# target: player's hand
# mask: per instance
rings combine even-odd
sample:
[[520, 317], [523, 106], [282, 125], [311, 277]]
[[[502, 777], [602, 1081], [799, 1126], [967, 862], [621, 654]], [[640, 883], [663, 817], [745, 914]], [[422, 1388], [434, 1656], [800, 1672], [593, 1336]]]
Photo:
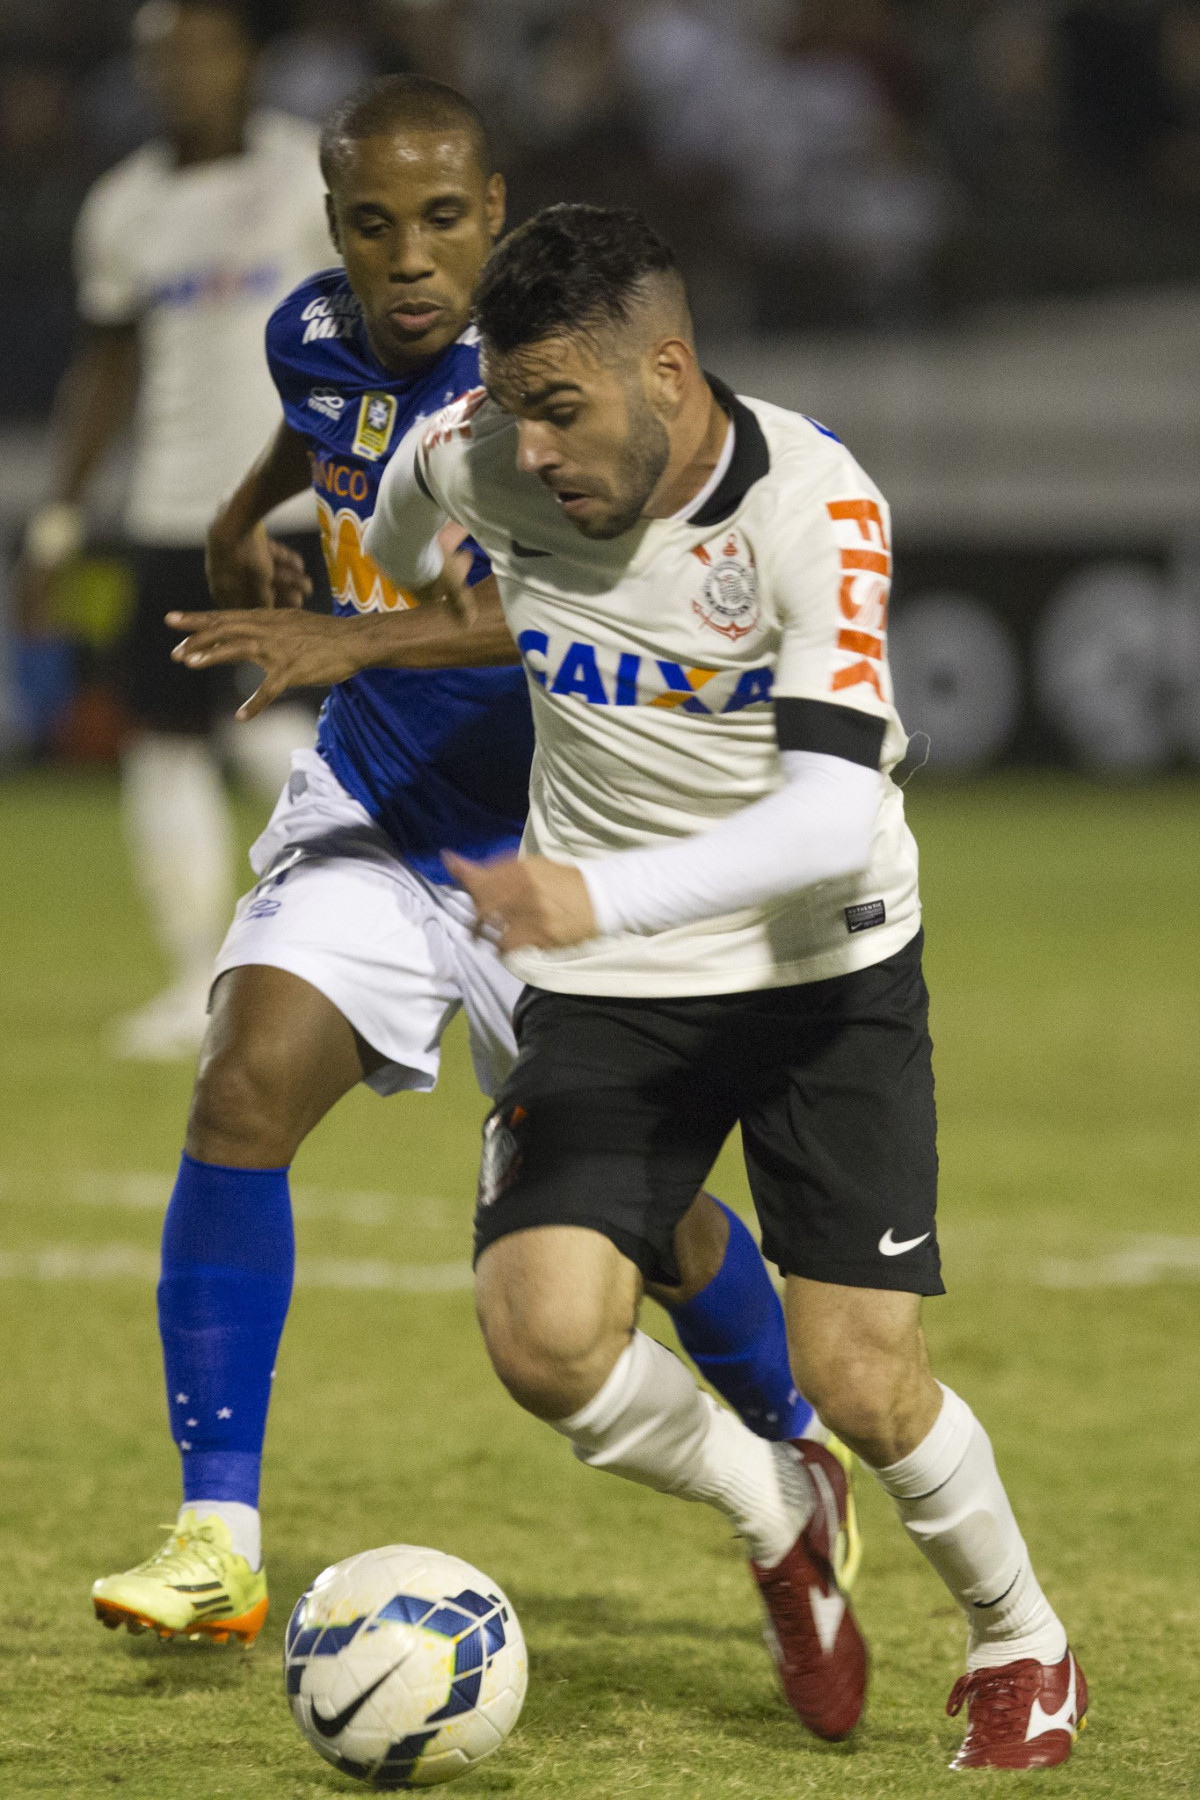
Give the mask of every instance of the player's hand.
[[472, 551], [462, 548], [469, 533], [451, 520], [438, 532], [437, 537], [445, 560], [440, 574], [434, 582], [415, 590], [415, 596], [420, 604], [445, 604], [464, 625], [476, 623], [477, 611], [472, 589], [468, 584], [473, 560]]
[[526, 947], [551, 948], [572, 946], [599, 934], [585, 879], [577, 867], [540, 857], [513, 857], [485, 863], [474, 863], [447, 851], [442, 858], [454, 879], [467, 891], [475, 905], [478, 931], [493, 937], [503, 953]]
[[269, 536], [261, 523], [246, 535], [232, 536], [224, 530], [219, 518], [209, 532], [206, 547], [206, 573], [211, 594], [218, 607], [226, 609], [299, 609], [310, 595], [313, 587], [300, 554]]
[[264, 671], [264, 679], [256, 691], [238, 710], [236, 717], [244, 721], [254, 717], [290, 688], [334, 685], [359, 671], [360, 661], [355, 652], [357, 641], [353, 628], [355, 621], [297, 610], [168, 612], [166, 624], [187, 634], [171, 653], [174, 660], [193, 670], [240, 662], [257, 663]]

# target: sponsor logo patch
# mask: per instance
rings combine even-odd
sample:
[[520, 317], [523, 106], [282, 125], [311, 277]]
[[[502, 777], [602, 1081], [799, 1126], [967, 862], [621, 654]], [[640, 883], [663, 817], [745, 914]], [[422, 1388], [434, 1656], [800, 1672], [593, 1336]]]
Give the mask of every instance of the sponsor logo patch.
[[385, 454], [391, 439], [397, 415], [397, 400], [393, 395], [383, 392], [368, 392], [362, 398], [352, 453], [374, 462]]

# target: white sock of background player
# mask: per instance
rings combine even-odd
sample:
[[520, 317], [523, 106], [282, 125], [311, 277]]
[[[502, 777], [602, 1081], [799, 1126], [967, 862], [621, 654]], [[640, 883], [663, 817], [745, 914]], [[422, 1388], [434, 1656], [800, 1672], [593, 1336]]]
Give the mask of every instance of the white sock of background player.
[[893, 1498], [907, 1532], [948, 1587], [968, 1619], [970, 1671], [1029, 1658], [1048, 1664], [1059, 1663], [1067, 1650], [1066, 1633], [1040, 1587], [997, 1469], [989, 1438], [966, 1402], [945, 1387], [942, 1411], [926, 1438], [906, 1458], [874, 1473]]
[[554, 1422], [554, 1428], [571, 1440], [576, 1456], [585, 1463], [685, 1499], [708, 1502], [722, 1512], [745, 1539], [753, 1559], [768, 1567], [782, 1560], [807, 1522], [813, 1503], [809, 1482], [790, 1451], [754, 1435], [740, 1420], [701, 1391], [683, 1364], [668, 1349], [637, 1331], [602, 1388], [587, 1405], [566, 1419]]
[[248, 722], [233, 721], [222, 736], [222, 747], [242, 778], [255, 793], [273, 806], [290, 773], [291, 757], [293, 750], [312, 747], [316, 735], [312, 712], [303, 705], [276, 703]]
[[205, 738], [145, 732], [129, 746], [122, 758], [122, 796], [127, 836], [138, 881], [151, 912], [157, 935], [180, 980], [204, 988], [233, 910], [233, 836], [228, 799], [217, 763]]

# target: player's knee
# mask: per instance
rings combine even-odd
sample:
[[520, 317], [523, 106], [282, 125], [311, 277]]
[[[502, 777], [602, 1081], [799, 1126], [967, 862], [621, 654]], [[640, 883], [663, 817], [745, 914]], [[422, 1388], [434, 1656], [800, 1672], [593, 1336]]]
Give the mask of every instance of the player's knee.
[[909, 1421], [924, 1381], [914, 1359], [898, 1351], [881, 1349], [847, 1350], [837, 1357], [800, 1356], [797, 1376], [802, 1390], [814, 1406], [824, 1424], [875, 1466], [885, 1466], [905, 1453], [909, 1432]]
[[505, 1303], [504, 1293], [481, 1283], [476, 1297], [483, 1335], [495, 1372], [510, 1394], [528, 1411], [546, 1420], [559, 1420], [580, 1409], [602, 1384], [612, 1359], [604, 1320], [568, 1293], [545, 1295], [520, 1307]]
[[298, 1146], [297, 1131], [287, 1098], [286, 1060], [270, 1044], [254, 1042], [207, 1047], [202, 1055], [189, 1114], [187, 1152], [202, 1161], [239, 1166], [281, 1166], [290, 1163]]

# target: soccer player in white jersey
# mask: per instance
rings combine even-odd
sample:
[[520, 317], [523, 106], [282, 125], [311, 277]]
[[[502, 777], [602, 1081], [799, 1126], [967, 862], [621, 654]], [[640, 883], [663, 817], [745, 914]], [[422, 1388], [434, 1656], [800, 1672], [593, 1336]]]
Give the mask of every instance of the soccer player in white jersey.
[[885, 659], [890, 530], [885, 500], [837, 439], [807, 418], [732, 394], [698, 368], [684, 288], [669, 249], [634, 213], [556, 206], [519, 229], [492, 255], [475, 296], [485, 388], [406, 440], [385, 476], [367, 547], [393, 578], [411, 584], [437, 566], [436, 531], [450, 517], [486, 550], [529, 677], [537, 742], [522, 856], [452, 867], [526, 988], [516, 1014], [519, 1057], [486, 1127], [476, 1224], [478, 1307], [494, 1366], [519, 1403], [567, 1437], [584, 1463], [719, 1509], [745, 1537], [787, 1699], [808, 1727], [830, 1739], [852, 1731], [866, 1694], [866, 1648], [830, 1563], [846, 1489], [840, 1468], [819, 1444], [766, 1444], [705, 1397], [676, 1358], [636, 1328], [639, 1299], [729, 1129], [739, 1121], [766, 1253], [784, 1271], [792, 1367], [823, 1418], [872, 1468], [968, 1620], [968, 1665], [948, 1704], [970, 1718], [954, 1767], [1034, 1768], [1066, 1760], [1087, 1707], [1084, 1678], [1035, 1575], [983, 1428], [966, 1402], [932, 1377], [920, 1325], [921, 1296], [943, 1292], [936, 1238], [935, 1118], [915, 850], [892, 773], [906, 749]]
[[[36, 629], [56, 570], [82, 547], [87, 482], [134, 408], [134, 456], [125, 522], [137, 584], [136, 610], [121, 655], [122, 687], [136, 731], [123, 757], [123, 798], [133, 863], [175, 978], [169, 989], [116, 1027], [113, 1046], [125, 1054], [155, 1058], [187, 1053], [201, 1041], [212, 961], [233, 908], [233, 844], [219, 759], [228, 753], [263, 794], [275, 795], [293, 747], [312, 738], [311, 714], [299, 703], [225, 741], [221, 729], [237, 702], [229, 671], [211, 671], [200, 681], [170, 662], [173, 638], [162, 622], [168, 607], [207, 605], [203, 547], [209, 519], [271, 430], [277, 405], [263, 350], [263, 330], [274, 307], [299, 280], [331, 260], [314, 131], [307, 123], [251, 107], [259, 47], [275, 23], [276, 8], [259, 0], [152, 0], [137, 15], [135, 30], [141, 69], [165, 120], [166, 133], [101, 177], [86, 199], [77, 227], [79, 304], [88, 335], [62, 386], [55, 433], [56, 485], [27, 530], [23, 576], [26, 619]], [[279, 531], [303, 532], [317, 566], [312, 497], [303, 496], [272, 521]]]

